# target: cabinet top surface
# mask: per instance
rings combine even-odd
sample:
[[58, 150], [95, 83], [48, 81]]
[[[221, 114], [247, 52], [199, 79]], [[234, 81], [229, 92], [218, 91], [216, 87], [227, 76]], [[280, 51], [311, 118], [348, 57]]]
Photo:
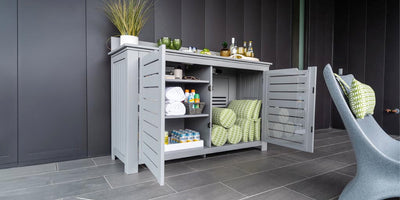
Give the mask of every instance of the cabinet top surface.
[[[218, 66], [222, 63], [227, 63], [239, 65], [245, 65], [249, 67], [251, 66], [256, 67], [260, 69], [264, 69], [268, 70], [269, 66], [273, 64], [269, 62], [253, 61], [237, 59], [213, 55], [205, 55], [196, 53], [192, 53], [174, 50], [166, 49], [166, 61], [180, 62], [179, 61], [192, 63], [195, 64], [206, 64], [211, 65]], [[148, 52], [153, 51], [158, 49], [158, 46], [138, 45], [134, 45], [124, 44], [124, 45], [108, 53], [111, 56], [117, 55], [128, 50], [144, 52]], [[196, 61], [202, 61], [198, 63]]]

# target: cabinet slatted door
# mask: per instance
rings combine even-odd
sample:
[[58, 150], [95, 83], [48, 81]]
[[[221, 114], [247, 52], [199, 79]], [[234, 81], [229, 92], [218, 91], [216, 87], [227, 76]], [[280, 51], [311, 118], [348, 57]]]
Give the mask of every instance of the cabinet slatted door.
[[299, 70], [295, 68], [290, 69], [274, 70], [264, 72], [264, 97], [263, 118], [263, 132], [264, 139], [269, 143], [275, 144], [307, 152], [313, 152], [314, 146], [314, 129], [315, 107], [315, 103], [316, 71], [317, 67], [309, 67], [308, 70]]
[[164, 185], [164, 142], [165, 120], [165, 45], [161, 45], [159, 50], [148, 54], [140, 59], [140, 86], [139, 105], [140, 109], [139, 120], [139, 130], [140, 154], [140, 159], [150, 170], [154, 175], [160, 184], [160, 185]]

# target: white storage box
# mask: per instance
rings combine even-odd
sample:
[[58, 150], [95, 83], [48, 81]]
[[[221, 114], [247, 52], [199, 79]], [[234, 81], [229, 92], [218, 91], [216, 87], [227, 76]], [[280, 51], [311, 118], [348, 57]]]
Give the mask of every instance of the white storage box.
[[185, 143], [178, 143], [165, 145], [164, 151], [166, 152], [173, 151], [188, 149], [195, 148], [203, 148], [204, 146], [204, 141], [202, 140], [198, 141]]

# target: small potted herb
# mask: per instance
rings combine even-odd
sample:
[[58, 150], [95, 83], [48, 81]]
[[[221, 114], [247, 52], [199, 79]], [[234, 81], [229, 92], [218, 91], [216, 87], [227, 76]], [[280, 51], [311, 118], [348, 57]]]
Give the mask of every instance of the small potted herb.
[[229, 51], [227, 42], [223, 42], [222, 45], [223, 47], [220, 51], [220, 56], [227, 57], [231, 56], [230, 55], [230, 49]]

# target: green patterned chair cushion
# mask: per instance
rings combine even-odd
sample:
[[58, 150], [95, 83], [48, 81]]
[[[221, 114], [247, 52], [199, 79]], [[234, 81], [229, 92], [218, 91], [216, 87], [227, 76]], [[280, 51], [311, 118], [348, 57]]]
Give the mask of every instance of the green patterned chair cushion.
[[229, 128], [233, 126], [236, 120], [236, 115], [234, 111], [230, 109], [225, 108], [221, 108], [213, 107], [212, 110], [212, 123], [218, 125], [222, 126], [225, 128]]
[[236, 114], [238, 118], [253, 119], [254, 114], [257, 104], [258, 100], [234, 100], [229, 104], [228, 108], [232, 109]]
[[257, 118], [259, 119], [255, 120], [255, 135], [254, 139], [257, 141], [260, 141], [261, 139], [261, 118]]
[[252, 119], [248, 121], [251, 121], [249, 131], [249, 141], [254, 141], [255, 137], [255, 120]]
[[344, 93], [348, 98], [350, 106], [351, 109], [353, 113], [357, 118], [364, 119], [365, 116], [369, 114], [371, 115], [374, 113], [375, 103], [376, 105], [375, 93], [373, 89], [369, 86], [360, 82], [355, 79], [352, 80], [351, 87], [339, 76], [335, 74], [335, 75], [341, 86]]
[[242, 131], [240, 126], [236, 125], [232, 126], [231, 128], [227, 129], [227, 139], [228, 143], [232, 144], [236, 144], [240, 142], [242, 139]]
[[224, 127], [217, 125], [213, 125], [211, 135], [211, 141], [213, 145], [218, 146], [222, 146], [226, 143], [227, 139], [227, 131]]
[[262, 101], [261, 100], [257, 100], [257, 102], [253, 116], [253, 119], [257, 120], [259, 118], [262, 105]]
[[252, 124], [252, 121], [247, 119], [242, 118], [238, 118], [235, 123], [235, 125], [237, 125], [241, 127], [243, 136], [242, 139], [243, 142], [248, 142], [249, 140], [249, 136]]

